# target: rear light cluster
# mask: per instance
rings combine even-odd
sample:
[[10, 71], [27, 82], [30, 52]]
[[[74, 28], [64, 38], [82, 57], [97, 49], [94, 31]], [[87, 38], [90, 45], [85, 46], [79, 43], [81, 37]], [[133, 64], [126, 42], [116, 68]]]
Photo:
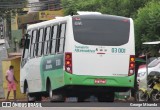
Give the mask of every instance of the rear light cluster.
[[65, 71], [69, 73], [72, 73], [72, 53], [67, 52], [66, 54], [65, 52]]
[[135, 68], [135, 56], [134, 55], [130, 55], [129, 70], [128, 75], [129, 76], [130, 76], [134, 74]]

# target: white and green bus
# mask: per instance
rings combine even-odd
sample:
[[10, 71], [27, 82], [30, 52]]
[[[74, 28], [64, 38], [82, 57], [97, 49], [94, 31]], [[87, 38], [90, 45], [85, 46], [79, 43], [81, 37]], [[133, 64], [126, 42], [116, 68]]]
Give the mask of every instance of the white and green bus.
[[24, 49], [21, 63], [20, 80], [20, 84], [21, 92], [27, 94], [28, 100], [32, 97], [36, 97], [37, 100], [39, 100], [41, 96], [45, 95], [50, 97], [51, 100], [64, 101], [66, 97], [78, 97], [78, 101], [82, 101], [91, 95], [93, 95], [97, 97], [99, 101], [114, 101], [114, 92], [122, 92], [127, 91], [134, 86], [135, 47], [134, 34], [134, 28], [133, 19], [124, 17], [110, 15], [96, 14], [86, 14], [84, 15], [80, 15], [68, 16], [55, 19], [35, 24], [28, 26], [27, 31], [27, 35]]

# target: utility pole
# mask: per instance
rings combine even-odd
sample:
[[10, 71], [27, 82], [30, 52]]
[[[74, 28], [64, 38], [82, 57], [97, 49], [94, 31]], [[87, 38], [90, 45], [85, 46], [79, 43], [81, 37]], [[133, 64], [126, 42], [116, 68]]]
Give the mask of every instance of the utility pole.
[[4, 26], [3, 22], [3, 18], [0, 18], [0, 39], [3, 39], [4, 38], [4, 34], [3, 29], [4, 31], [3, 24]]

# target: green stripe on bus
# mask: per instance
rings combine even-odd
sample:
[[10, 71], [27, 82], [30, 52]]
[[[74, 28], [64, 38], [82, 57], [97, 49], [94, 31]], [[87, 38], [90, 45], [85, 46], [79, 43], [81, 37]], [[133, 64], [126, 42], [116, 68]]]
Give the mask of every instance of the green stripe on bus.
[[[86, 85], [95, 86], [93, 85], [100, 86], [107, 86], [122, 87], [133, 87], [134, 85], [134, 77], [135, 77], [134, 75], [130, 76], [123, 77], [107, 76], [90, 76], [70, 74], [66, 72], [65, 72], [64, 76], [66, 77], [64, 77], [65, 81], [65, 85]], [[106, 84], [95, 84], [95, 79], [104, 79], [106, 80]]]
[[56, 88], [60, 86], [60, 85], [62, 85], [57, 83], [57, 79], [61, 79], [59, 78], [64, 79], [60, 77], [64, 76], [63, 75], [63, 64], [64, 66], [63, 61], [64, 63], [63, 59], [64, 55], [63, 54], [59, 54], [57, 55], [52, 55], [43, 57], [41, 61], [41, 66], [40, 64], [41, 68], [40, 69], [41, 73], [42, 87], [42, 91], [45, 91], [46, 90], [45, 86], [46, 88], [46, 82], [47, 78], [49, 78], [52, 86], [53, 86], [54, 83], [54, 87], [52, 88]]
[[[120, 77], [110, 76], [97, 76], [81, 75], [71, 74], [64, 71], [63, 68], [59, 69], [51, 70], [47, 71], [43, 71], [42, 67], [41, 69], [42, 83], [42, 91], [45, 91], [46, 87], [45, 89], [46, 83], [47, 78], [49, 78], [51, 82], [51, 85], [53, 90], [64, 86], [67, 85], [80, 85], [84, 86], [82, 85], [95, 86], [106, 86], [123, 87], [133, 87], [134, 85], [134, 79], [135, 75], [129, 76]], [[106, 81], [106, 83], [104, 84], [95, 84], [95, 79], [105, 79]], [[44, 59], [43, 60], [44, 62]]]

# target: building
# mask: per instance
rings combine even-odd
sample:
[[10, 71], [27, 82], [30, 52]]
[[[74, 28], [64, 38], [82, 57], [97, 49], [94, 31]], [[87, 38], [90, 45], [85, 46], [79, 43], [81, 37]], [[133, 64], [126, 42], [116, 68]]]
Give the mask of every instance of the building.
[[57, 16], [63, 16], [63, 11], [61, 5], [61, 1], [59, 0], [28, 0], [28, 4], [27, 4], [26, 8], [24, 8], [22, 14], [18, 14], [11, 20], [12, 28], [11, 27], [12, 33], [12, 47], [15, 47], [11, 50], [20, 52], [21, 45], [19, 48], [20, 42], [21, 44], [21, 39], [24, 38], [24, 35], [26, 31], [27, 25], [28, 25], [44, 21], [53, 19]]
[[6, 39], [0, 39], [0, 63], [1, 61], [0, 66], [0, 98], [4, 98], [4, 94], [3, 85], [3, 81], [2, 68], [2, 60], [6, 59], [7, 57], [8, 59], [7, 49], [9, 48], [8, 45], [8, 43], [4, 40]]
[[27, 6], [31, 7], [29, 10], [29, 12], [39, 11], [50, 10], [58, 10], [62, 9], [61, 5], [61, 1], [59, 0], [28, 0], [29, 5]]

